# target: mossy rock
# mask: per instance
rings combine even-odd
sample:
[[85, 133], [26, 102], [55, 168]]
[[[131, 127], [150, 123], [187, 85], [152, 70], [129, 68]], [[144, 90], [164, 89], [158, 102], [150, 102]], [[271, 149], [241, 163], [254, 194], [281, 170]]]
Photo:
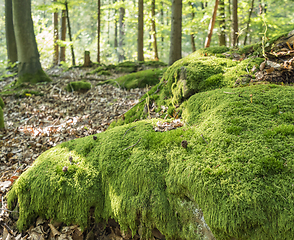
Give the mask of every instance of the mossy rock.
[[167, 65], [166, 63], [159, 61], [141, 61], [139, 62], [140, 66], [142, 66], [144, 68], [157, 68], [166, 67]]
[[87, 75], [91, 74], [102, 75], [111, 75], [111, 74], [107, 67], [105, 66], [100, 66], [95, 69], [86, 74]]
[[122, 87], [126, 89], [139, 88], [143, 88], [147, 86], [151, 86], [155, 85], [159, 82], [162, 75], [166, 69], [153, 69], [145, 70], [129, 74], [126, 75], [113, 80], [107, 81], [107, 83], [110, 83], [117, 87], [117, 83], [120, 87]]
[[81, 81], [77, 81], [75, 82], [71, 82], [66, 86], [66, 90], [70, 92], [75, 91], [79, 91], [83, 92], [87, 91], [91, 89], [91, 84], [88, 82]]
[[129, 61], [125, 61], [125, 62], [120, 63], [116, 65], [115, 71], [118, 72], [125, 73], [129, 73], [136, 72], [138, 67], [139, 67], [139, 64], [134, 62]]
[[[14, 184], [8, 195], [8, 205], [10, 210], [15, 199], [18, 199], [20, 216], [17, 226], [22, 230], [29, 227], [38, 216], [69, 224], [79, 224], [84, 228], [89, 225], [89, 208], [94, 208], [94, 217], [97, 222], [106, 221], [111, 218], [117, 221], [123, 230], [131, 229], [134, 234], [141, 227], [143, 231], [141, 239], [149, 239], [153, 228], [157, 228], [168, 239], [204, 239], [203, 226], [209, 226], [216, 239], [221, 240], [233, 239], [254, 240], [274, 239], [281, 240], [294, 238], [293, 222], [294, 218], [293, 180], [294, 176], [294, 131], [293, 122], [294, 88], [289, 86], [257, 85], [240, 88], [225, 88], [195, 94], [187, 102], [183, 117], [189, 124], [184, 127], [165, 132], [155, 132], [153, 128], [158, 120], [146, 120], [114, 128], [102, 133], [96, 134], [96, 140], [91, 136], [63, 143], [43, 153], [34, 163]], [[189, 143], [186, 149], [181, 146], [183, 139]], [[69, 161], [69, 156], [73, 157], [73, 165]], [[62, 170], [64, 166], [68, 167], [67, 171]]]

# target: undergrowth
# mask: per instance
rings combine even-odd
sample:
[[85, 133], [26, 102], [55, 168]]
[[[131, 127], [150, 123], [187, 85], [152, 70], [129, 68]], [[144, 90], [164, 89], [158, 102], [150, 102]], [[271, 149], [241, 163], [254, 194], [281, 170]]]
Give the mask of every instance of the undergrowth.
[[[193, 219], [192, 206], [203, 211], [205, 220], [218, 240], [235, 238], [255, 240], [274, 239], [294, 239], [293, 223], [294, 217], [293, 178], [294, 160], [294, 132], [293, 121], [294, 91], [292, 86], [260, 85], [233, 89], [227, 88], [198, 93], [193, 96], [187, 101], [183, 116], [187, 123], [185, 127], [166, 132], [154, 132], [153, 127], [158, 120], [146, 120], [114, 128], [96, 135], [96, 140], [91, 136], [63, 143], [43, 153], [27, 171], [23, 173], [13, 186], [8, 196], [8, 203], [11, 208], [14, 199], [18, 197], [20, 216], [17, 227], [24, 230], [38, 216], [70, 224], [77, 223], [84, 228], [88, 226], [89, 212], [91, 206], [95, 208], [94, 214], [97, 222], [114, 218], [121, 226], [122, 230], [129, 228], [135, 233], [139, 226], [143, 231], [143, 239], [148, 239], [152, 229], [156, 227], [169, 239], [199, 239], [198, 226]], [[189, 141], [186, 149], [180, 146], [183, 140]], [[69, 156], [73, 156], [73, 165], [69, 164]], [[63, 166], [68, 166], [68, 171], [62, 171]], [[185, 209], [185, 203], [190, 203], [189, 207]]]

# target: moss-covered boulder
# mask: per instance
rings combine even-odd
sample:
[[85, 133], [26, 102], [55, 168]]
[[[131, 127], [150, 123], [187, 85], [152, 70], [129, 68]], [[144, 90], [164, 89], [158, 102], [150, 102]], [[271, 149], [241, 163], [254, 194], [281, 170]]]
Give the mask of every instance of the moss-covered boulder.
[[81, 81], [77, 81], [75, 82], [71, 82], [66, 86], [66, 90], [70, 92], [75, 91], [79, 91], [83, 92], [87, 91], [91, 89], [91, 84], [88, 82]]
[[126, 89], [139, 88], [143, 88], [147, 86], [153, 86], [159, 83], [160, 80], [162, 75], [166, 70], [166, 68], [162, 69], [153, 69], [145, 70], [125, 75], [118, 78], [117, 79], [107, 80], [103, 82], [99, 83], [100, 84], [104, 84], [106, 83], [111, 84], [115, 86], [119, 85], [121, 87]]
[[110, 71], [108, 69], [105, 65], [100, 65], [102, 66], [99, 66], [93, 70], [86, 74], [87, 75], [91, 74], [102, 75], [111, 75]]
[[[294, 175], [294, 129], [293, 124], [294, 88], [289, 86], [263, 85], [256, 85], [242, 88], [224, 88], [195, 94], [187, 101], [183, 115], [189, 125], [165, 132], [156, 132], [154, 128], [158, 120], [146, 120], [118, 127], [96, 135], [97, 139], [91, 136], [63, 143], [43, 153], [27, 171], [16, 181], [8, 195], [8, 202], [10, 209], [15, 199], [18, 199], [20, 217], [17, 223], [20, 229], [26, 228], [38, 216], [70, 224], [80, 224], [83, 228], [88, 226], [90, 208], [94, 208], [94, 216], [97, 222], [103, 222], [111, 218], [116, 220], [123, 230], [131, 229], [134, 234], [140, 228], [142, 239], [149, 239], [152, 229], [156, 228], [168, 239], [205, 239], [211, 233], [217, 240], [236, 239], [248, 240], [281, 239], [294, 239], [293, 223], [294, 217], [293, 181]], [[71, 155], [72, 164], [68, 161]]]
[[138, 67], [139, 67], [139, 64], [134, 62], [129, 61], [125, 61], [125, 62], [120, 63], [116, 65], [115, 71], [117, 72], [124, 73], [129, 73], [136, 72]]

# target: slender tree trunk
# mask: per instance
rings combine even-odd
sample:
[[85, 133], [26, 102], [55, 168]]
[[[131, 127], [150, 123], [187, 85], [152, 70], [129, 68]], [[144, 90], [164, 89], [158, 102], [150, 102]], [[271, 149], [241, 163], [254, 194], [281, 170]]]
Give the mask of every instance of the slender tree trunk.
[[7, 56], [8, 60], [12, 63], [14, 63], [18, 60], [17, 51], [16, 41], [15, 36], [13, 22], [12, 4], [12, 0], [5, 0], [5, 26], [6, 40], [7, 52]]
[[[64, 41], [66, 40], [66, 10], [62, 10], [61, 27], [61, 40]], [[61, 43], [62, 46], [60, 48], [60, 63], [61, 61], [65, 62], [66, 61], [65, 54], [65, 44], [63, 43]]]
[[[194, 35], [193, 31], [190, 35], [192, 50], [192, 52], [195, 52], [196, 51], [195, 42]], [[191, 7], [191, 19], [193, 23], [193, 21], [195, 16], [194, 7], [192, 3], [190, 1], [189, 4]]]
[[97, 34], [98, 32], [97, 41], [97, 62], [100, 63], [100, 36], [101, 28], [100, 30], [101, 26], [101, 0], [98, 0], [98, 7], [97, 11], [98, 9], [97, 18]]
[[219, 0], [216, 0], [215, 3], [213, 14], [210, 22], [208, 31], [208, 35], [205, 42], [205, 48], [209, 47], [210, 45], [212, 35], [215, 22], [216, 18], [217, 10], [219, 2]]
[[143, 39], [144, 31], [144, 13], [143, 15], [144, 7], [144, 1], [142, 0], [138, 0], [138, 40], [137, 45], [138, 57], [138, 61], [144, 61], [144, 49], [143, 51], [144, 43], [144, 37]]
[[158, 55], [157, 41], [156, 37], [156, 33], [155, 16], [155, 0], [152, 0], [151, 7], [151, 26], [152, 36], [152, 40], [154, 55], [154, 60], [158, 61], [159, 60]]
[[[59, 64], [59, 47], [57, 42], [59, 38], [58, 27], [58, 9], [56, 8], [53, 14], [53, 18], [54, 32], [54, 46], [53, 61], [53, 65], [55, 66]], [[54, 0], [55, 3], [58, 0]]]
[[238, 8], [238, 0], [232, 0], [232, 25], [233, 23], [232, 32], [232, 45], [235, 46], [238, 44], [238, 14], [237, 12]]
[[225, 9], [224, 0], [220, 0], [219, 3], [219, 18], [220, 16], [219, 25], [220, 29], [219, 40], [219, 45], [222, 46], [226, 46], [226, 37], [225, 30], [226, 26], [224, 25], [226, 25], [225, 18]]
[[15, 35], [17, 47], [19, 65], [18, 63], [18, 82], [28, 82], [35, 83], [40, 82], [51, 81], [42, 69], [39, 57], [39, 54], [35, 37], [33, 23], [31, 16], [31, 0], [13, 0], [13, 19]]
[[181, 45], [182, 31], [182, 0], [172, 0], [172, 8], [171, 27], [170, 46], [169, 65], [171, 65], [176, 61], [180, 59], [181, 59], [182, 55], [181, 51], [182, 51]]
[[[125, 8], [124, 7], [120, 7], [119, 10], [119, 36], [118, 53], [118, 61], [121, 62], [124, 60], [125, 60], [123, 45], [124, 46], [125, 24], [124, 23], [125, 12]], [[124, 2], [124, 0], [121, 1]]]
[[247, 23], [245, 34], [244, 44], [245, 46], [247, 42], [247, 38], [249, 34], [249, 29], [251, 17], [253, 11], [254, 5], [254, 0], [251, 1], [251, 6], [249, 10], [248, 22]]
[[[227, 16], [228, 26], [230, 26], [229, 29], [231, 29], [232, 24], [232, 20], [231, 5], [231, 0], [228, 0], [227, 8], [228, 16]], [[228, 34], [229, 42], [229, 46], [232, 46], [232, 34]]]
[[70, 47], [71, 47], [72, 60], [72, 64], [73, 66], [77, 65], [75, 63], [75, 57], [73, 44], [71, 30], [70, 22], [69, 18], [68, 3], [66, 0], [65, 4], [66, 10], [66, 14], [67, 20], [68, 30], [69, 38], [71, 43]]

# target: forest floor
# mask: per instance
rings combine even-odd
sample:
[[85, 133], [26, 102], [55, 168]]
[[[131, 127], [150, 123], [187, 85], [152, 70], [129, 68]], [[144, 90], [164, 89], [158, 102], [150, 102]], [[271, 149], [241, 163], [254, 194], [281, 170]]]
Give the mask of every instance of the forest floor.
[[[32, 227], [29, 231], [21, 234], [14, 230], [16, 220], [11, 213], [7, 212], [5, 196], [13, 182], [17, 179], [20, 174], [30, 167], [36, 158], [45, 151], [58, 144], [67, 141], [101, 132], [106, 130], [111, 122], [123, 114], [138, 102], [138, 99], [149, 89], [132, 89], [129, 91], [109, 85], [102, 85], [96, 86], [98, 82], [107, 78], [116, 78], [121, 75], [104, 76], [86, 75], [87, 70], [78, 68], [63, 72], [62, 69], [52, 69], [47, 72], [53, 81], [47, 84], [40, 84], [33, 88], [44, 96], [38, 96], [28, 93], [21, 98], [14, 95], [2, 96], [5, 104], [4, 112], [5, 130], [0, 133], [0, 222], [0, 240], [8, 239], [26, 239], [30, 236], [33, 239], [46, 239], [46, 226], [43, 230], [44, 220], [41, 224], [36, 223], [36, 228]], [[63, 89], [69, 82], [81, 80], [81, 76], [93, 85], [89, 91], [83, 93], [79, 92], [68, 92]], [[83, 239], [82, 233], [77, 234], [77, 226], [65, 229], [54, 239]], [[99, 231], [100, 239], [114, 239], [109, 237], [113, 236], [113, 229], [117, 229], [118, 226], [112, 223], [112, 228], [100, 229]], [[10, 78], [0, 82], [0, 92], [8, 84], [16, 80], [14, 78]], [[116, 239], [122, 239], [119, 235]], [[41, 225], [42, 230], [38, 231]], [[131, 239], [126, 236], [124, 239]], [[48, 227], [48, 221], [46, 225]]]

